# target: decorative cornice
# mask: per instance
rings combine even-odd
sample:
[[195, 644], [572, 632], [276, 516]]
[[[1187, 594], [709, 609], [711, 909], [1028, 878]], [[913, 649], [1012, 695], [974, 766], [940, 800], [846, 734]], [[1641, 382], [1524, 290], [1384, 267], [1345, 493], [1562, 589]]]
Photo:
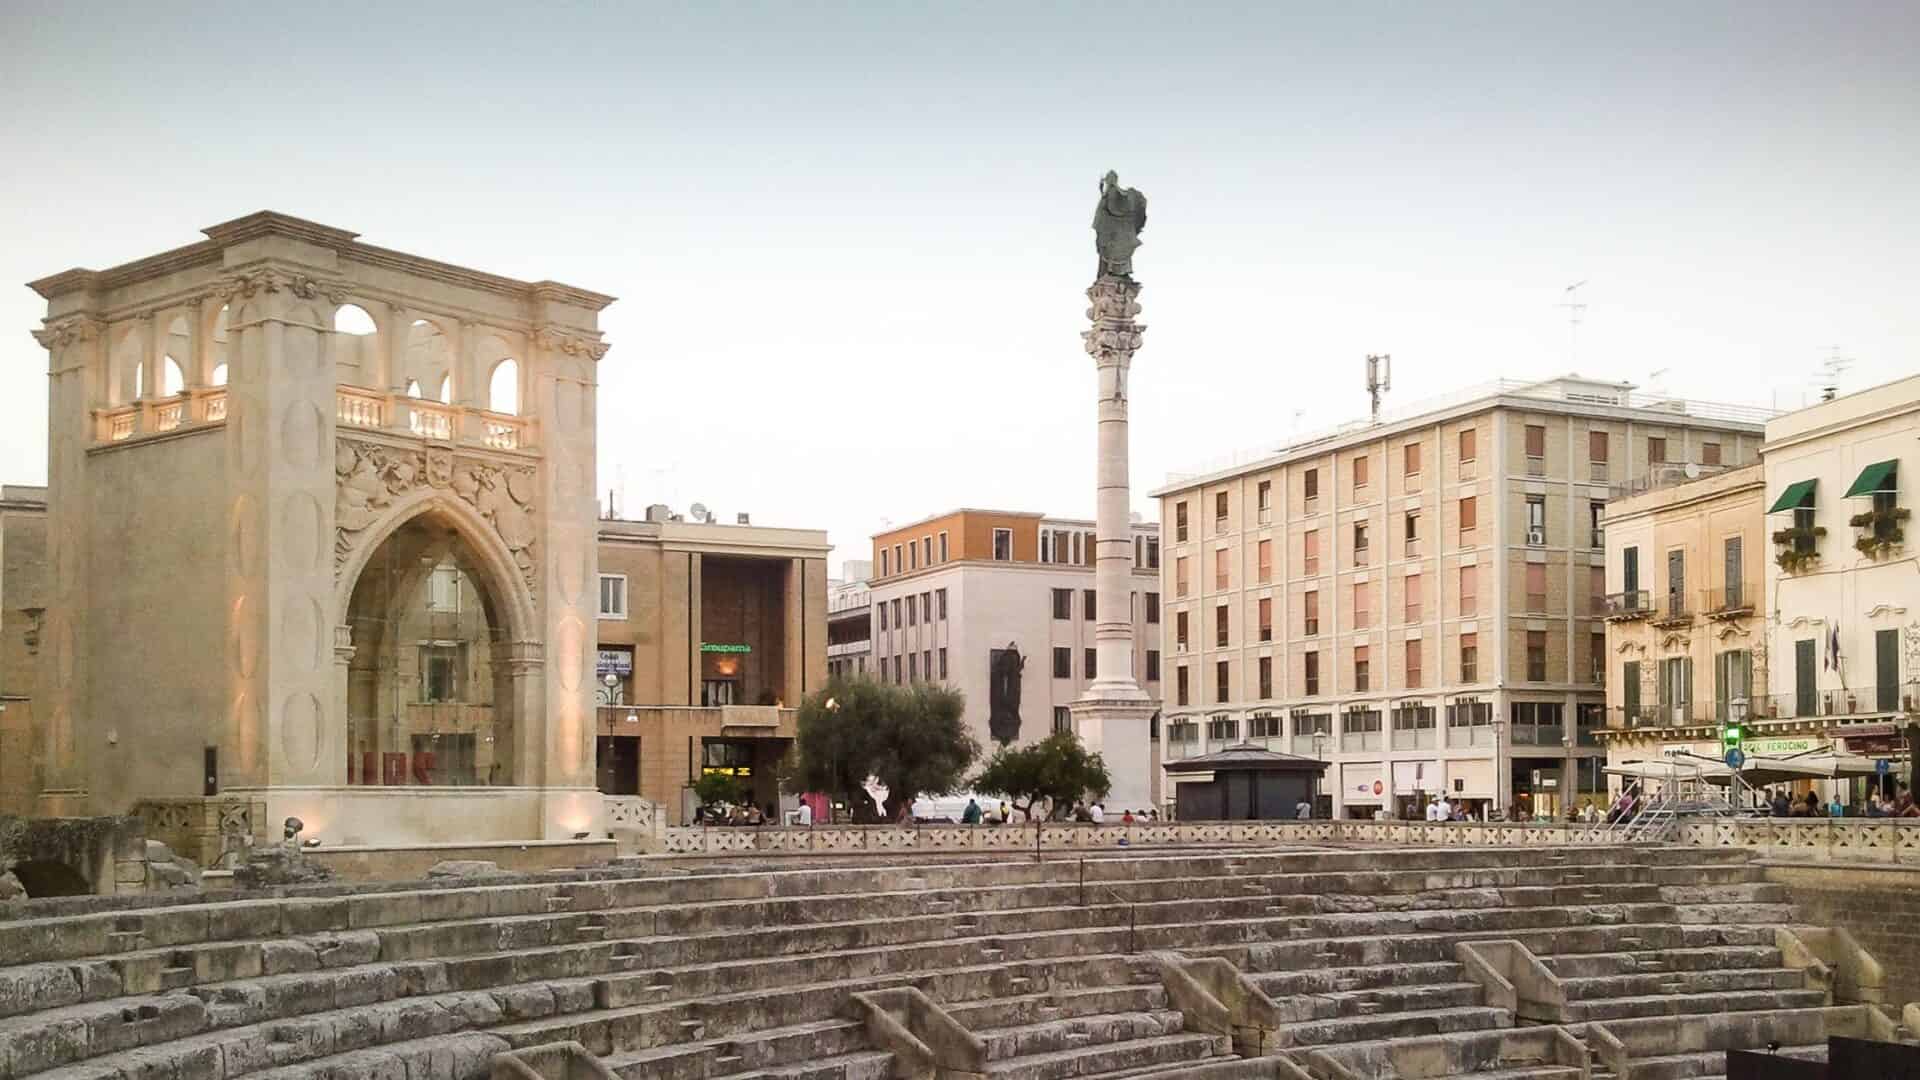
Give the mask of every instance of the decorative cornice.
[[549, 324], [538, 326], [534, 331], [533, 338], [536, 347], [560, 352], [570, 356], [586, 356], [598, 362], [611, 347], [606, 342], [558, 329]]
[[1866, 617], [1874, 618], [1889, 614], [1897, 616], [1904, 616], [1908, 609], [1904, 606], [1895, 605], [1882, 602], [1869, 609]]
[[1788, 627], [1797, 629], [1806, 626], [1818, 627], [1825, 625], [1825, 619], [1817, 616], [1798, 615], [1784, 624]]
[[323, 298], [336, 305], [344, 303], [350, 292], [350, 287], [344, 283], [320, 280], [304, 273], [268, 267], [240, 273], [221, 282], [214, 290], [214, 294], [226, 300], [236, 296], [251, 297], [259, 293], [276, 293], [284, 290], [301, 299]]
[[61, 349], [76, 343], [90, 341], [98, 337], [104, 326], [104, 321], [95, 316], [82, 314], [67, 317], [31, 332], [36, 341], [50, 351]]

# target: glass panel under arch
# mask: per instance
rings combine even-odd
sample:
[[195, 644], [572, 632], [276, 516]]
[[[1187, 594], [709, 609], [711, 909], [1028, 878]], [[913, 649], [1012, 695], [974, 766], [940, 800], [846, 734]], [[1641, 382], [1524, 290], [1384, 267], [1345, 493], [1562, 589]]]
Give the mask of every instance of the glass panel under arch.
[[472, 547], [456, 529], [428, 515], [402, 525], [375, 550], [355, 585], [348, 616], [354, 650], [348, 671], [348, 783], [359, 785], [400, 786], [509, 785], [515, 783], [512, 755], [513, 696], [506, 664], [496, 662], [496, 646], [505, 639], [496, 604]]

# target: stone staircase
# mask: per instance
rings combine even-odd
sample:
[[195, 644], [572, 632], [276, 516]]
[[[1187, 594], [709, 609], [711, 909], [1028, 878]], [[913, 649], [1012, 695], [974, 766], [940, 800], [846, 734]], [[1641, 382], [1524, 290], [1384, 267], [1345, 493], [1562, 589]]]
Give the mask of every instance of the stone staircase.
[[[911, 1072], [902, 1055], [945, 1054], [940, 1069], [1017, 1080], [1167, 1076], [1325, 1078], [1470, 1075], [1486, 1080], [1589, 1075], [1596, 1027], [1608, 1062], [1637, 1077], [1702, 1075], [1673, 1062], [1695, 1030], [1727, 1014], [1778, 1016], [1792, 1038], [1863, 1020], [1828, 1008], [1828, 995], [1782, 959], [1774, 928], [1794, 921], [1790, 905], [1738, 852], [1638, 848], [1393, 850], [1131, 853], [1037, 862], [1006, 857], [681, 864], [654, 861], [538, 877], [129, 906], [0, 921], [0, 1080], [36, 1075], [68, 1080], [391, 1077], [397, 1080], [466, 1080], [486, 1076], [495, 1054], [573, 1042], [625, 1080], [863, 1080]], [[1152, 953], [1227, 960], [1281, 1020], [1256, 1029], [1176, 1002]], [[1494, 999], [1458, 956], [1461, 945], [1498, 939], [1524, 945], [1565, 999], [1556, 1016], [1528, 1016]], [[861, 1015], [854, 994], [911, 989], [939, 1015], [903, 1037]], [[1734, 1026], [1720, 1038], [1739, 1040], [1759, 1029]]]

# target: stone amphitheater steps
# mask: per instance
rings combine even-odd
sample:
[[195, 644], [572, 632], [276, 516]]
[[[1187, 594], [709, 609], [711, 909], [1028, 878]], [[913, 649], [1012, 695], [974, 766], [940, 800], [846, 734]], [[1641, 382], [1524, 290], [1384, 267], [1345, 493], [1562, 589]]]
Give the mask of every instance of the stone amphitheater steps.
[[762, 1074], [772, 1070], [791, 1069], [810, 1062], [834, 1061], [844, 1066], [848, 1059], [890, 1056], [869, 1049], [863, 1023], [837, 1018], [778, 1027], [730, 1037], [601, 1055], [603, 1064], [625, 1080], [692, 1080]]
[[[1719, 1050], [1636, 1058], [1632, 1062], [1633, 1080], [1725, 1080], [1726, 1050]], [[1827, 1047], [1823, 1045], [1783, 1047], [1778, 1051], [1779, 1056], [1823, 1062], [1826, 1058]], [[1611, 1073], [1595, 1069], [1595, 1078], [1612, 1077]]]
[[1230, 1040], [1225, 1037], [1193, 1033], [1180, 1033], [1133, 1039], [1101, 1045], [1071, 1048], [988, 1062], [986, 1075], [1011, 1080], [1058, 1080], [1131, 1070], [1158, 1069], [1193, 1064], [1232, 1054]]
[[1503, 1009], [1477, 1005], [1436, 1008], [1308, 1021], [1284, 1029], [1284, 1036], [1293, 1047], [1316, 1047], [1331, 1044], [1487, 1030], [1512, 1026], [1512, 1017]]
[[1664, 1015], [1684, 1015], [1738, 1011], [1783, 1010], [1820, 1007], [1826, 1003], [1825, 991], [1804, 989], [1721, 992], [1678, 988], [1666, 994], [1613, 997], [1570, 1004], [1568, 1022], [1601, 1021]]

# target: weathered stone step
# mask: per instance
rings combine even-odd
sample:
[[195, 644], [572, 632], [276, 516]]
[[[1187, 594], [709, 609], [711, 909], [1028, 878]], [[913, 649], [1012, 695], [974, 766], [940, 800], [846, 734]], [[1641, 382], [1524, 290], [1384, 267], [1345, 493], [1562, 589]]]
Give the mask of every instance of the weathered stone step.
[[1577, 953], [1563, 952], [1540, 955], [1542, 962], [1564, 980], [1655, 972], [1660, 973], [1713, 970], [1761, 969], [1779, 967], [1779, 951], [1770, 943], [1763, 945], [1708, 945], [1693, 947], [1675, 947], [1645, 950]]
[[1790, 903], [1701, 903], [1675, 906], [1676, 921], [1685, 924], [1697, 924], [1719, 926], [1748, 925], [1782, 925], [1797, 922], [1797, 913]]
[[1073, 1077], [1089, 1077], [1100, 1073], [1197, 1062], [1231, 1053], [1230, 1040], [1222, 1036], [1183, 1033], [1116, 1043], [1087, 1049], [1072, 1049], [989, 1062], [987, 1075], [1005, 1080], [1062, 1080]]
[[1460, 981], [1465, 969], [1456, 961], [1307, 969], [1303, 970], [1248, 973], [1248, 977], [1274, 998], [1301, 994], [1321, 994], [1370, 989], [1379, 987], [1452, 982]]
[[1481, 1031], [1512, 1026], [1512, 1017], [1503, 1009], [1480, 1006], [1467, 1006], [1310, 1021], [1284, 1028], [1284, 1036], [1295, 1046], [1315, 1046], [1339, 1043], [1423, 1036], [1470, 1031]]
[[1184, 1030], [1184, 1019], [1178, 1011], [1157, 1010], [1145, 1012], [1092, 1014], [977, 1031], [985, 1044], [988, 1062], [992, 1062], [1178, 1034]]
[[976, 1032], [997, 1028], [1013, 1027], [1038, 1020], [1060, 1019], [1101, 1013], [1148, 1012], [1167, 1008], [1167, 996], [1163, 986], [1156, 983], [1113, 987], [1105, 986], [1073, 990], [1059, 990], [946, 1004], [947, 1010], [957, 1022]]
[[1676, 983], [1670, 991], [1662, 994], [1591, 999], [1569, 1003], [1568, 1018], [1570, 1022], [1600, 1021], [1651, 1016], [1814, 1008], [1825, 1005], [1826, 993], [1820, 990], [1745, 990], [1728, 992], [1696, 989], [1683, 980]]
[[[889, 1080], [893, 1071], [893, 1054], [882, 1051], [867, 1051], [827, 1057], [805, 1063], [724, 1074], [724, 1080]], [[635, 1076], [629, 1080], [641, 1080]]]
[[625, 1080], [701, 1080], [738, 1073], [804, 1064], [811, 1061], [867, 1051], [868, 1047], [863, 1024], [849, 1019], [830, 1019], [767, 1029], [716, 1039], [601, 1055], [602, 1063]]
[[1630, 974], [1566, 978], [1562, 982], [1569, 1001], [1649, 995], [1671, 992], [1665, 988], [1678, 983], [1690, 993], [1717, 993], [1752, 990], [1798, 990], [1806, 988], [1805, 974], [1800, 970], [1778, 967], [1757, 967], [1726, 969], [1666, 969]]
[[[1726, 1066], [1726, 1051], [1716, 1050], [1636, 1058], [1631, 1060], [1631, 1074], [1635, 1080], [1723, 1080]], [[1826, 1057], [1826, 1046], [1822, 1044], [1807, 1046], [1783, 1046], [1778, 1052], [1779, 1056], [1809, 1060], [1824, 1061]]]

